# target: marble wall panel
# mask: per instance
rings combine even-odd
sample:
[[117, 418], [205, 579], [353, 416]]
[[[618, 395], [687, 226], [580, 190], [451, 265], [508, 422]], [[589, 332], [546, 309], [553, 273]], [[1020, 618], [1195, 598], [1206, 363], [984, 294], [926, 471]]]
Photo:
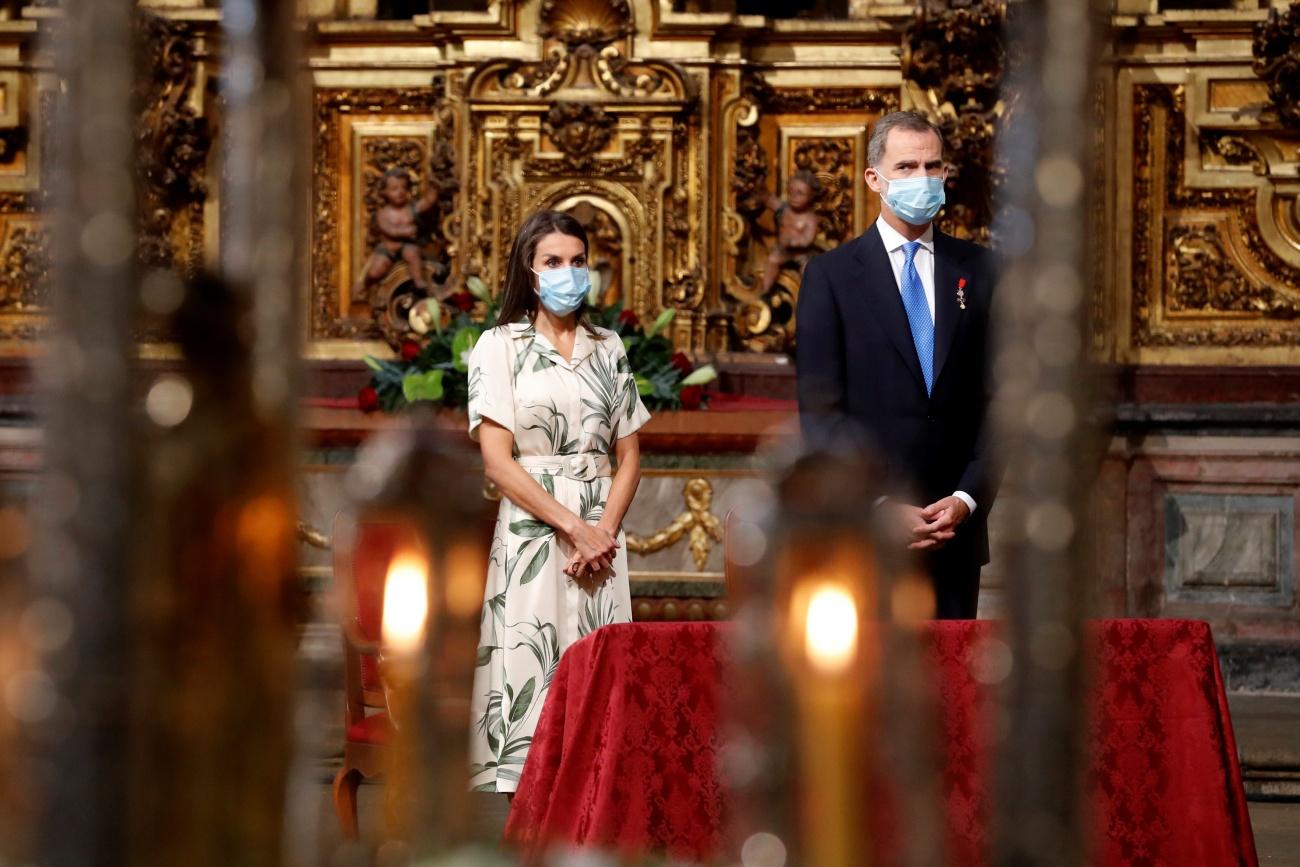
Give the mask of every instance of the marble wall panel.
[[1234, 495], [1170, 492], [1165, 495], [1165, 558], [1164, 587], [1168, 599], [1289, 607], [1294, 595], [1292, 536], [1295, 521], [1293, 497], [1275, 495]]
[[1106, 613], [1145, 617], [1188, 617], [1210, 621], [1219, 641], [1300, 641], [1300, 603], [1295, 588], [1300, 488], [1300, 440], [1290, 436], [1201, 436], [1155, 435], [1115, 440], [1107, 463], [1124, 470], [1123, 514], [1116, 508], [1099, 508], [1096, 515], [1101, 532], [1100, 544], [1112, 553], [1106, 562], [1117, 564], [1118, 545], [1123, 545], [1124, 609]]

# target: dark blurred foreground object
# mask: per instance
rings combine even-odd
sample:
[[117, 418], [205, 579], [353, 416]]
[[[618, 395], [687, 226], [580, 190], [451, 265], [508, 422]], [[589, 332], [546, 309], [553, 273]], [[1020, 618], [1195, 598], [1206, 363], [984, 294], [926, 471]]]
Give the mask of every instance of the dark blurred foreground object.
[[[385, 845], [398, 846], [416, 856], [458, 857], [475, 844], [475, 809], [482, 801], [468, 797], [470, 702], [495, 504], [483, 498], [481, 473], [432, 429], [408, 427], [386, 431], [369, 439], [345, 482], [350, 503], [338, 522], [334, 542], [336, 563], [343, 563], [343, 581], [338, 582], [349, 670], [345, 764], [335, 781], [335, 805], [345, 832], [355, 835], [357, 777], [383, 774], [385, 785]], [[365, 706], [382, 709], [366, 717]]]

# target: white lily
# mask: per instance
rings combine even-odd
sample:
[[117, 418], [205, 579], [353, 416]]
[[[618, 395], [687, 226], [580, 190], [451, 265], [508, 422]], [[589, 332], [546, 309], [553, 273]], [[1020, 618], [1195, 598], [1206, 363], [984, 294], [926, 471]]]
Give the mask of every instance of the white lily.
[[471, 275], [466, 280], [466, 289], [476, 298], [482, 301], [489, 301], [489, 295], [486, 284], [481, 278], [476, 275]]
[[681, 381], [683, 386], [687, 386], [704, 385], [716, 379], [718, 375], [715, 369], [712, 365], [706, 365], [693, 371]]
[[676, 308], [667, 308], [658, 316], [646, 334], [647, 339], [652, 338], [672, 321], [676, 313]]

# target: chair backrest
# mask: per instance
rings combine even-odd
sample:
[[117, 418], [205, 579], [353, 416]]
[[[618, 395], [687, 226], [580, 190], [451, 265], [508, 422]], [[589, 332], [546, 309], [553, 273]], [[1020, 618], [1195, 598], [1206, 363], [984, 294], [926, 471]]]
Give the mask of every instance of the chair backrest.
[[333, 533], [333, 577], [346, 647], [346, 678], [349, 722], [356, 722], [367, 707], [384, 708], [386, 704], [378, 668], [378, 654], [381, 642], [384, 589], [390, 563], [398, 550], [418, 544], [418, 534], [411, 524], [397, 519], [358, 519], [353, 515], [341, 513], [335, 517]]

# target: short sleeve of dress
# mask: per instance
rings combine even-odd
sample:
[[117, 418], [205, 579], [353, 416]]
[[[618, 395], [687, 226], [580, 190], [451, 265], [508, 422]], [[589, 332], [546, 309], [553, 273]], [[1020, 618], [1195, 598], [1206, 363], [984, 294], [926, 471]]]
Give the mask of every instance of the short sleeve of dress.
[[515, 419], [513, 377], [511, 362], [511, 339], [505, 328], [495, 328], [483, 333], [471, 353], [468, 366], [468, 400], [469, 434], [472, 440], [478, 441], [478, 431], [484, 418], [491, 420], [515, 434]]
[[614, 419], [614, 439], [620, 439], [637, 432], [651, 417], [649, 412], [643, 404], [626, 352], [617, 336], [612, 338], [618, 374], [620, 399], [618, 410]]

